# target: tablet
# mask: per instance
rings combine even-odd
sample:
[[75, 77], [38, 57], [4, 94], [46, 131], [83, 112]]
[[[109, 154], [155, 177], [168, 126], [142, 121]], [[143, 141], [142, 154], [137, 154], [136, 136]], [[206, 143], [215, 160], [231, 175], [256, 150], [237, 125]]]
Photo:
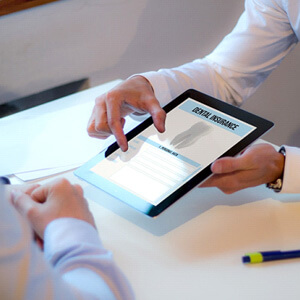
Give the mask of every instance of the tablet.
[[[238, 154], [246, 147], [272, 127], [273, 123], [265, 119], [234, 106], [194, 90], [188, 90], [164, 107], [167, 114], [166, 121], [166, 129], [164, 133], [159, 133], [153, 124], [151, 116], [126, 135], [129, 147], [127, 152], [122, 152], [116, 142], [75, 171], [75, 175], [99, 188], [147, 215], [154, 218], [189, 191], [211, 175], [210, 165], [217, 159], [224, 156], [234, 156]], [[199, 199], [201, 193], [199, 189]]]

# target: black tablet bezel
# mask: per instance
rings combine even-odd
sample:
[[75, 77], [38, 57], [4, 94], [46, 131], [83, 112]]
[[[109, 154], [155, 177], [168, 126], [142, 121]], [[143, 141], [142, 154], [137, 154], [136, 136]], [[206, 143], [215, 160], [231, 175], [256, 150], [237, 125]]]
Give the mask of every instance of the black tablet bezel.
[[[270, 121], [232, 105], [195, 90], [191, 89], [186, 91], [168, 104], [163, 108], [167, 113], [189, 98], [204, 104], [220, 111], [256, 127], [253, 131], [225, 152], [219, 158], [227, 156], [235, 156], [258, 138], [268, 131], [274, 124]], [[155, 217], [193, 188], [203, 181], [211, 175], [210, 164], [162, 201], [156, 206], [142, 199], [133, 203], [126, 202], [126, 200], [120, 200], [135, 208], [145, 214], [151, 217]], [[74, 172], [76, 176], [77, 176], [101, 189], [101, 186], [97, 185], [97, 175], [91, 175], [90, 169], [97, 163], [119, 149], [119, 145], [115, 142], [104, 151]], [[127, 140], [129, 141], [151, 125], [153, 124], [153, 119], [150, 117], [126, 134]]]

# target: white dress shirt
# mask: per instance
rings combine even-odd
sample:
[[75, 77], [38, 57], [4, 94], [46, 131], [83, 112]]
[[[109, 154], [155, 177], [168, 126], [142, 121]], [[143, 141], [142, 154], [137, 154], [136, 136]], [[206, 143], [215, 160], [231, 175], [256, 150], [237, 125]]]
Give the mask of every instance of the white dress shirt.
[[120, 299], [133, 300], [134, 296], [126, 279], [113, 262], [112, 254], [103, 247], [96, 230], [88, 223], [77, 219], [65, 218], [55, 220], [48, 225], [45, 232], [44, 247], [44, 254], [33, 240], [33, 234], [26, 220], [22, 218], [4, 196], [3, 185], [0, 185], [0, 298], [9, 300], [26, 299], [30, 300], [39, 299], [69, 299], [98, 299], [113, 300]]
[[[162, 106], [189, 88], [193, 88], [215, 97], [239, 106], [243, 101], [255, 92], [259, 86], [280, 63], [285, 56], [294, 48], [300, 37], [300, 0], [245, 0], [245, 9], [233, 31], [225, 37], [212, 53], [205, 57], [172, 69], [162, 69], [156, 72], [149, 72], [141, 74], [149, 80], [153, 87], [156, 96]], [[300, 149], [286, 146], [286, 160], [282, 193], [300, 193]]]

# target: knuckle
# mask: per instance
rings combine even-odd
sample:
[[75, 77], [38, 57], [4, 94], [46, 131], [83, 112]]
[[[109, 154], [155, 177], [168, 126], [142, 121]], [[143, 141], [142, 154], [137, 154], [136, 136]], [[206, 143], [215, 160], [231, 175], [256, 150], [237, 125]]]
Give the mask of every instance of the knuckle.
[[94, 131], [98, 134], [107, 131], [107, 124], [101, 121], [96, 123], [95, 123], [94, 127]]
[[166, 115], [166, 112], [162, 109], [161, 109], [157, 111], [157, 114], [158, 118], [163, 119], [165, 119]]
[[61, 178], [59, 179], [60, 181], [60, 185], [64, 185], [63, 186], [67, 185], [71, 185], [71, 183], [65, 178]]
[[39, 211], [37, 207], [33, 206], [34, 207], [29, 208], [27, 212], [26, 211], [26, 216], [29, 220], [33, 220], [34, 219], [39, 215]]
[[114, 129], [120, 124], [120, 120], [115, 119], [117, 118], [109, 117], [107, 121], [108, 123], [108, 125], [110, 129]]
[[109, 105], [117, 103], [123, 98], [123, 94], [120, 91], [116, 90], [111, 90], [106, 93], [105, 102]]
[[78, 192], [83, 194], [83, 188], [78, 184], [74, 184], [74, 188], [77, 189]]
[[110, 132], [108, 125], [108, 123], [106, 115], [100, 114], [99, 114], [98, 118], [89, 124], [88, 123], [87, 131], [90, 137], [99, 137], [103, 136], [105, 138]]
[[71, 185], [69, 181], [65, 178], [61, 178], [57, 179], [54, 183], [53, 186], [54, 189], [58, 188], [56, 189], [64, 188]]
[[95, 127], [95, 123], [90, 123], [92, 124], [88, 124], [87, 128], [87, 132], [90, 137], [94, 132]]
[[113, 99], [117, 97], [118, 93], [116, 90], [111, 90], [107, 92], [106, 95], [106, 99], [111, 100], [109, 99]]
[[95, 105], [98, 106], [102, 106], [103, 104], [104, 102], [105, 104], [105, 95], [102, 95], [95, 98]]

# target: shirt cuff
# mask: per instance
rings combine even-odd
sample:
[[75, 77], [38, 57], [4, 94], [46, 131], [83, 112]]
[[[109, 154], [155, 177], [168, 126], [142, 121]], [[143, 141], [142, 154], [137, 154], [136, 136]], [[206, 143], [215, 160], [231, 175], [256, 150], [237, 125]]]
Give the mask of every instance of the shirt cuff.
[[282, 188], [281, 193], [300, 193], [300, 184], [299, 186], [300, 178], [300, 148], [295, 147], [285, 146], [286, 152], [284, 171], [283, 180], [283, 184]]
[[154, 91], [155, 96], [159, 102], [161, 106], [162, 107], [166, 105], [171, 99], [171, 94], [166, 80], [163, 75], [158, 72], [152, 71], [143, 73], [139, 74], [135, 74], [137, 75], [145, 77], [150, 83], [151, 84]]
[[59, 218], [49, 223], [45, 230], [44, 239], [44, 253], [47, 260], [52, 260], [54, 256], [58, 253], [62, 253], [66, 250], [79, 245], [87, 245], [91, 246], [102, 247], [102, 244], [98, 233], [96, 229], [90, 224], [84, 221], [78, 219], [72, 218]]

